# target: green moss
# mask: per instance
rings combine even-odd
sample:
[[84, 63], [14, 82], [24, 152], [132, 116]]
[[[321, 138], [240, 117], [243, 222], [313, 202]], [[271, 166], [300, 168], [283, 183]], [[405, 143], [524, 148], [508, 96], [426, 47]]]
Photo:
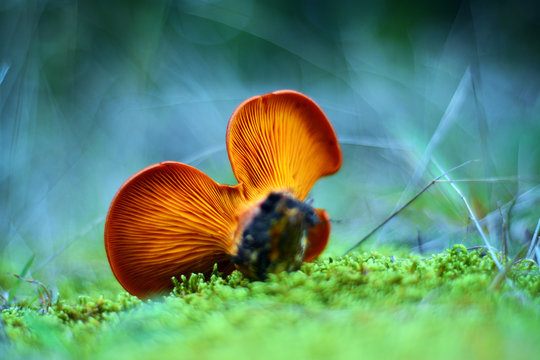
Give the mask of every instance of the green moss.
[[377, 253], [357, 253], [337, 258], [328, 258], [304, 265], [300, 271], [273, 275], [265, 282], [249, 282], [238, 271], [224, 279], [215, 273], [207, 282], [201, 275], [180, 278], [170, 296], [144, 303], [125, 293], [120, 293], [116, 299], [80, 297], [76, 302], [59, 299], [46, 307], [21, 306], [4, 309], [2, 313], [4, 340], [0, 342], [0, 349], [11, 357], [116, 358], [180, 357], [184, 359], [225, 358], [305, 358], [414, 357], [424, 358], [491, 357], [533, 358], [540, 352], [540, 276], [538, 268], [533, 262], [525, 261], [515, 264], [509, 274], [515, 288], [505, 284], [497, 291], [488, 290], [498, 271], [489, 256], [477, 251], [469, 252], [462, 246], [457, 246], [444, 253], [425, 259], [413, 256], [398, 259]]

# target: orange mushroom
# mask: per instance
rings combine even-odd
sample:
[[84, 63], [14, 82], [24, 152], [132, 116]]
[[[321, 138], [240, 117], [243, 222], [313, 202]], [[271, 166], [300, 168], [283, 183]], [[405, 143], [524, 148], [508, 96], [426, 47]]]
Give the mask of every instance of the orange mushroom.
[[324, 210], [313, 208], [304, 201], [313, 185], [320, 177], [335, 173], [341, 166], [341, 153], [334, 130], [323, 112], [314, 101], [299, 92], [283, 90], [245, 100], [235, 111], [229, 121], [227, 132], [227, 150], [233, 171], [239, 183], [235, 186], [218, 184], [202, 172], [188, 165], [176, 162], [164, 162], [147, 167], [134, 175], [123, 184], [112, 201], [105, 224], [105, 248], [113, 272], [120, 283], [128, 292], [141, 298], [172, 289], [171, 277], [196, 273], [210, 274], [215, 264], [222, 273], [229, 274], [235, 267], [252, 279], [264, 279], [268, 273], [297, 270], [302, 261], [311, 261], [323, 251], [328, 241], [330, 230], [329, 216]]

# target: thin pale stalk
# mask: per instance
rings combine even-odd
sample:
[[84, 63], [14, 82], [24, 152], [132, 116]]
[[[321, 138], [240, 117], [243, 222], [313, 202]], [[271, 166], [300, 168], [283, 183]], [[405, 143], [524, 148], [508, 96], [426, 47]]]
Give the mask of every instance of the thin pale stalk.
[[534, 247], [535, 249], [536, 239], [538, 238], [538, 234], [540, 229], [540, 218], [539, 218], [534, 234], [531, 240], [530, 246], [527, 253], [527, 258], [532, 258]]
[[403, 205], [386, 218], [386, 219], [373, 229], [366, 235], [356, 243], [352, 247], [346, 251], [344, 255], [348, 254], [371, 236], [378, 230], [381, 228], [393, 218], [396, 216], [413, 202], [423, 193], [430, 187], [438, 181], [441, 177], [445, 176], [449, 173], [454, 171], [477, 160], [469, 160], [455, 167], [435, 178], [423, 188], [419, 192]]
[[[500, 271], [504, 270], [498, 259], [496, 255], [492, 249], [487, 237], [482, 229], [481, 225], [479, 223], [477, 218], [467, 200], [463, 194], [455, 184], [451, 180], [447, 173], [445, 173], [444, 176], [450, 183], [452, 187], [463, 201], [465, 204], [470, 215], [470, 216], [474, 223], [484, 242], [487, 247], [488, 251], [494, 262]], [[435, 159], [433, 159], [434, 164], [436, 165], [441, 172], [445, 172]]]
[[473, 182], [493, 183], [508, 182], [536, 182], [540, 179], [529, 178], [511, 177], [491, 177], [487, 178], [482, 178], [460, 179], [454, 179], [450, 180], [442, 179], [436, 181], [442, 183], [455, 182], [468, 182], [466, 183]]

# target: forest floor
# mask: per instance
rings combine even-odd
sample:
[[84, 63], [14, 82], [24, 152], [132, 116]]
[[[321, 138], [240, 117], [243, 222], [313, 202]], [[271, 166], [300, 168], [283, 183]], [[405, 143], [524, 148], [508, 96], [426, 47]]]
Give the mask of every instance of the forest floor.
[[132, 359], [136, 358], [227, 359], [357, 359], [361, 358], [468, 359], [531, 359], [540, 357], [540, 272], [533, 261], [521, 261], [510, 267], [506, 277], [497, 277], [499, 272], [490, 256], [481, 250], [469, 251], [464, 246], [455, 246], [444, 253], [425, 258], [415, 255], [389, 256], [378, 253], [360, 252], [338, 258], [326, 257], [303, 265], [301, 271], [271, 275], [266, 282], [248, 281], [238, 271], [223, 279], [215, 273], [209, 281], [197, 275], [179, 280], [170, 295], [144, 302], [122, 291], [112, 295], [83, 296], [79, 294], [51, 299], [45, 291], [38, 300], [13, 302], [3, 306], [0, 325], [0, 358], [52, 358]]

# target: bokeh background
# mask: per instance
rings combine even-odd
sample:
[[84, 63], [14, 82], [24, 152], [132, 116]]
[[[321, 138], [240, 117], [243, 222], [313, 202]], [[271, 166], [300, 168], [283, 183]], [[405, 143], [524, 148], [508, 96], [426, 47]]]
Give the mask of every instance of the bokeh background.
[[[280, 89], [296, 89], [313, 98], [329, 116], [342, 145], [344, 164], [339, 174], [319, 180], [311, 194], [315, 206], [327, 209], [335, 222], [327, 254], [339, 255], [442, 172], [435, 164], [446, 170], [469, 160], [477, 160], [450, 174], [451, 178], [469, 181], [456, 183], [472, 206], [493, 245], [498, 248], [506, 240], [512, 253], [530, 240], [540, 214], [540, 40], [540, 13], [537, 1], [376, 1], [265, 1], [243, 0], [124, 1], [1, 0], [0, 9], [0, 286], [4, 292], [14, 285], [13, 273], [19, 273], [29, 264], [25, 277], [39, 280], [54, 290], [70, 279], [82, 284], [112, 279], [103, 246], [103, 227], [107, 209], [117, 189], [129, 176], [147, 165], [166, 160], [182, 161], [198, 167], [219, 182], [235, 184], [225, 149], [225, 129], [230, 114], [246, 98]], [[398, 246], [424, 253], [438, 251], [455, 243], [482, 244], [462, 201], [448, 183], [437, 183], [360, 247], [365, 250], [384, 245]]]

